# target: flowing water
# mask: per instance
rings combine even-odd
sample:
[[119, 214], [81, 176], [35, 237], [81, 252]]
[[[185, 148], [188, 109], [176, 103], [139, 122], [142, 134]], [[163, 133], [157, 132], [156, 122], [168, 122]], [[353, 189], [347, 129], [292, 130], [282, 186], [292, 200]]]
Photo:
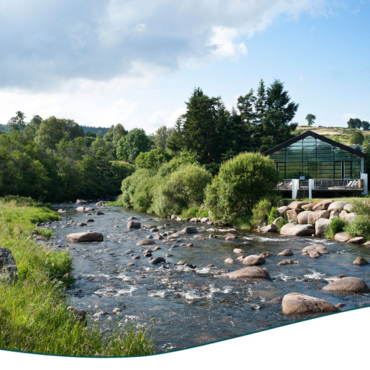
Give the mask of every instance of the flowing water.
[[[333, 304], [345, 303], [343, 310], [370, 305], [370, 294], [334, 294], [320, 290], [339, 274], [361, 277], [370, 284], [370, 265], [360, 267], [352, 264], [356, 257], [361, 256], [370, 260], [370, 248], [338, 243], [329, 240], [298, 237], [285, 238], [275, 234], [257, 234], [213, 226], [165, 220], [115, 207], [99, 208], [105, 214], [89, 216], [76, 210], [70, 205], [61, 222], [52, 222], [50, 227], [55, 229], [54, 246], [60, 250], [68, 249], [73, 260], [76, 282], [69, 290], [71, 304], [90, 313], [91, 320], [98, 320], [107, 331], [118, 319], [121, 323], [132, 321], [137, 325], [147, 324], [148, 330], [154, 333], [158, 352], [184, 348], [242, 335], [304, 319], [305, 317], [284, 316], [281, 312], [281, 303], [272, 300], [292, 292], [298, 292], [324, 299]], [[263, 266], [267, 269], [273, 280], [232, 280], [222, 277], [222, 273], [244, 268], [242, 262], [236, 261], [231, 265], [225, 263], [224, 259], [239, 257], [233, 252], [233, 248], [243, 248], [248, 254], [272, 253]], [[189, 225], [198, 227], [200, 234], [188, 234], [168, 244], [166, 237], [149, 246], [136, 246], [137, 242], [152, 234], [149, 228], [129, 231], [126, 226], [130, 216], [136, 216], [143, 226], [166, 226], [161, 232], [172, 229], [179, 230]], [[103, 232], [105, 242], [66, 244], [65, 237], [70, 233], [90, 230]], [[320, 242], [331, 252], [316, 259], [300, 255], [303, 247]], [[153, 257], [164, 257], [167, 263], [163, 265], [152, 265], [142, 252], [160, 245], [159, 250], [153, 252]], [[217, 237], [209, 238], [210, 235], [221, 236], [228, 232], [236, 233], [240, 238], [232, 242], [225, 242], [223, 238]], [[299, 265], [277, 266], [282, 259], [300, 261]], [[281, 257], [276, 254], [289, 247], [295, 254], [290, 257]], [[84, 227], [75, 226], [77, 222], [85, 221], [90, 217], [96, 221]], [[175, 264], [181, 260], [194, 265], [195, 269]], [[193, 247], [180, 246], [181, 243], [193, 243]], [[116, 307], [121, 311], [117, 314], [111, 313]], [[200, 235], [205, 239], [195, 239], [194, 235]], [[73, 219], [74, 226], [65, 225]], [[141, 259], [132, 260], [137, 254]], [[104, 310], [107, 314], [96, 314]], [[165, 257], [170, 252], [173, 257]], [[177, 246], [168, 251], [173, 244]], [[128, 249], [135, 252], [127, 254]], [[215, 267], [207, 267], [211, 263]]]

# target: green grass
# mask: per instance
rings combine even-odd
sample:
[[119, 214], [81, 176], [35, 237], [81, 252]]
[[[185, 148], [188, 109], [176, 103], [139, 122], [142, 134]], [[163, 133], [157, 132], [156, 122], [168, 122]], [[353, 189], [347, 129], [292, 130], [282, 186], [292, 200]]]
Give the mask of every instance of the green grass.
[[53, 236], [53, 231], [48, 229], [44, 229], [40, 228], [42, 229], [36, 229], [34, 230], [34, 234], [36, 234], [46, 238], [51, 238], [49, 237]]
[[47, 249], [31, 240], [35, 227], [34, 222], [42, 222], [61, 219], [57, 214], [46, 208], [40, 207], [35, 203], [31, 206], [13, 199], [8, 202], [3, 199], [0, 202], [0, 245], [11, 250], [18, 268], [18, 279], [12, 282], [4, 281], [0, 282], [0, 348], [27, 352], [79, 356], [128, 356], [150, 354], [154, 351], [153, 341], [149, 338], [146, 330], [129, 326], [125, 328], [116, 328], [112, 333], [103, 335], [98, 325], [90, 326], [86, 329], [67, 309], [68, 305], [68, 298], [64, 292], [66, 287], [73, 283], [72, 270], [72, 261], [67, 252], [58, 252]]

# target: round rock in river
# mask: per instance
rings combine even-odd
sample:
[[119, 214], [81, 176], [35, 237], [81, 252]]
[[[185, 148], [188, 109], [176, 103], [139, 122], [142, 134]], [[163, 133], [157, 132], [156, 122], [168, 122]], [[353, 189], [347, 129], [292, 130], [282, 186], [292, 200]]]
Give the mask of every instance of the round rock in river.
[[104, 238], [102, 234], [98, 232], [82, 232], [80, 233], [76, 233], [70, 234], [66, 236], [66, 240], [69, 242], [79, 243], [82, 242], [88, 242], [103, 241]]
[[355, 277], [345, 277], [338, 280], [332, 282], [323, 288], [323, 290], [341, 293], [366, 293], [370, 292], [369, 288], [363, 279]]
[[244, 268], [222, 275], [225, 277], [227, 277], [231, 279], [243, 278], [250, 279], [264, 279], [271, 280], [269, 273], [265, 270], [257, 266], [249, 266]]
[[306, 295], [299, 293], [291, 293], [284, 296], [282, 303], [282, 313], [286, 315], [302, 315], [322, 313], [330, 313], [337, 312], [340, 310], [333, 305], [322, 299]]

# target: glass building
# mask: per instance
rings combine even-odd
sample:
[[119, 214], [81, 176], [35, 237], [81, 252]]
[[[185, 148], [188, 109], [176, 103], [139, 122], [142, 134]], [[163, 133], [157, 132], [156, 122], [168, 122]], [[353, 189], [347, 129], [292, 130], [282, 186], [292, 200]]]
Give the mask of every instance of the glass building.
[[360, 179], [361, 175], [364, 171], [364, 159], [366, 155], [360, 151], [334, 141], [323, 136], [307, 130], [304, 134], [298, 136], [263, 153], [275, 161], [276, 168], [281, 172], [282, 178], [286, 180], [303, 178], [307, 180], [309, 179], [326, 180], [343, 180]]

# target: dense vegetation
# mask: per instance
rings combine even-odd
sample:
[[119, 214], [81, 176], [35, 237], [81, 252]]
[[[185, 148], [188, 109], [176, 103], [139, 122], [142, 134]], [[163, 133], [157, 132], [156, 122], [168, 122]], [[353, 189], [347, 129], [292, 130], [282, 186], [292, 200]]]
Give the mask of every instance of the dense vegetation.
[[83, 356], [121, 356], [140, 355], [153, 353], [154, 348], [145, 331], [128, 326], [124, 329], [116, 330], [109, 338], [103, 336], [99, 327], [95, 325], [86, 329], [84, 324], [68, 310], [64, 289], [73, 281], [71, 273], [72, 267], [72, 262], [67, 252], [58, 252], [44, 248], [32, 241], [31, 237], [35, 230], [34, 223], [61, 219], [57, 214], [29, 199], [11, 198], [0, 200], [0, 245], [11, 250], [18, 268], [18, 278], [13, 281], [9, 280], [1, 280], [0, 297], [0, 348], [37, 353]]

